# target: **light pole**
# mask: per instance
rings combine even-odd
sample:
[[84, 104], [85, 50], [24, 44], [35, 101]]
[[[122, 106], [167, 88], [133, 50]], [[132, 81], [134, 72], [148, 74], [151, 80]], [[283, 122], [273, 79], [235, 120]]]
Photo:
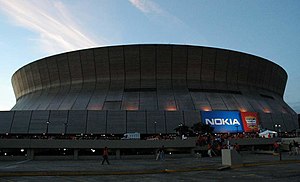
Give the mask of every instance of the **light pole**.
[[48, 132], [50, 121], [46, 121], [46, 134], [47, 136]]
[[154, 125], [154, 131], [156, 135], [156, 126], [157, 122], [155, 120]]
[[236, 126], [236, 133], [238, 133], [238, 127], [240, 126], [236, 125], [235, 128]]
[[67, 130], [67, 128], [68, 124], [66, 123], [64, 123], [64, 134], [66, 134]]
[[278, 133], [278, 137], [281, 131], [280, 127], [281, 129], [281, 125], [280, 124], [276, 124], [274, 125], [275, 127], [275, 131], [279, 132]]

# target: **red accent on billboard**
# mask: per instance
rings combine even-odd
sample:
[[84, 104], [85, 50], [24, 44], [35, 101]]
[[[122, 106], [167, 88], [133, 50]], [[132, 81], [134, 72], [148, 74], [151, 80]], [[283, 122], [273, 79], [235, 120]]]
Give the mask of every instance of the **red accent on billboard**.
[[259, 130], [258, 125], [259, 127], [259, 120], [258, 113], [256, 112], [241, 112], [242, 122], [243, 122], [244, 132], [258, 132]]

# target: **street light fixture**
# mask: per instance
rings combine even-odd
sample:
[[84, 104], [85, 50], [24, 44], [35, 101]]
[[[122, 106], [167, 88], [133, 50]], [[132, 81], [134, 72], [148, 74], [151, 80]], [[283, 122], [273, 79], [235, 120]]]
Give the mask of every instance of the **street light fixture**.
[[47, 125], [46, 130], [46, 134], [48, 134], [48, 132], [50, 121], [46, 121], [46, 127]]
[[273, 125], [275, 126], [275, 131], [279, 132], [278, 133], [278, 136], [280, 134], [281, 130], [281, 126], [282, 125], [278, 124]]

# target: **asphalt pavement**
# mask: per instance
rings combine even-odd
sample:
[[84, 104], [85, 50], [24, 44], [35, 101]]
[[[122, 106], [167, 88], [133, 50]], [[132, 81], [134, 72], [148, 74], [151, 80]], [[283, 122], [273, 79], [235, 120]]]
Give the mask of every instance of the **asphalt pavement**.
[[274, 181], [300, 181], [300, 155], [295, 155], [291, 156], [286, 153], [282, 154], [282, 160], [277, 156], [266, 154], [262, 154], [242, 153], [244, 164], [245, 165], [231, 168], [222, 168], [222, 161], [221, 157], [207, 157], [199, 158], [195, 157], [173, 158], [167, 155], [165, 160], [143, 159], [110, 160], [110, 165], [105, 164], [101, 165], [102, 158], [100, 156], [98, 160], [66, 160], [44, 161], [29, 160], [21, 161], [0, 161], [0, 181], [8, 182], [17, 181], [51, 181], [55, 180], [56, 182], [63, 181], [153, 181], [199, 181], [201, 178], [201, 181], [251, 181], [255, 180]]

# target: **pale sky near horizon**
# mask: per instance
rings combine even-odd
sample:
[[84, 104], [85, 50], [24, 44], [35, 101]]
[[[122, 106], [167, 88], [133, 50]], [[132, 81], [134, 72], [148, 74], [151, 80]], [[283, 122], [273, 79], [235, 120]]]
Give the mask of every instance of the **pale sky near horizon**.
[[284, 99], [296, 112], [300, 114], [300, 83], [300, 60], [300, 0], [253, 0], [249, 1], [231, 0], [88, 0], [84, 1], [80, 0], [0, 0], [0, 110], [10, 110], [16, 102], [11, 84], [11, 77], [15, 71], [25, 65], [38, 59], [63, 52], [93, 47], [113, 45], [130, 44], [162, 43], [171, 44], [187, 44], [223, 48], [253, 54], [268, 59], [284, 68], [288, 74], [288, 82], [285, 93]]

